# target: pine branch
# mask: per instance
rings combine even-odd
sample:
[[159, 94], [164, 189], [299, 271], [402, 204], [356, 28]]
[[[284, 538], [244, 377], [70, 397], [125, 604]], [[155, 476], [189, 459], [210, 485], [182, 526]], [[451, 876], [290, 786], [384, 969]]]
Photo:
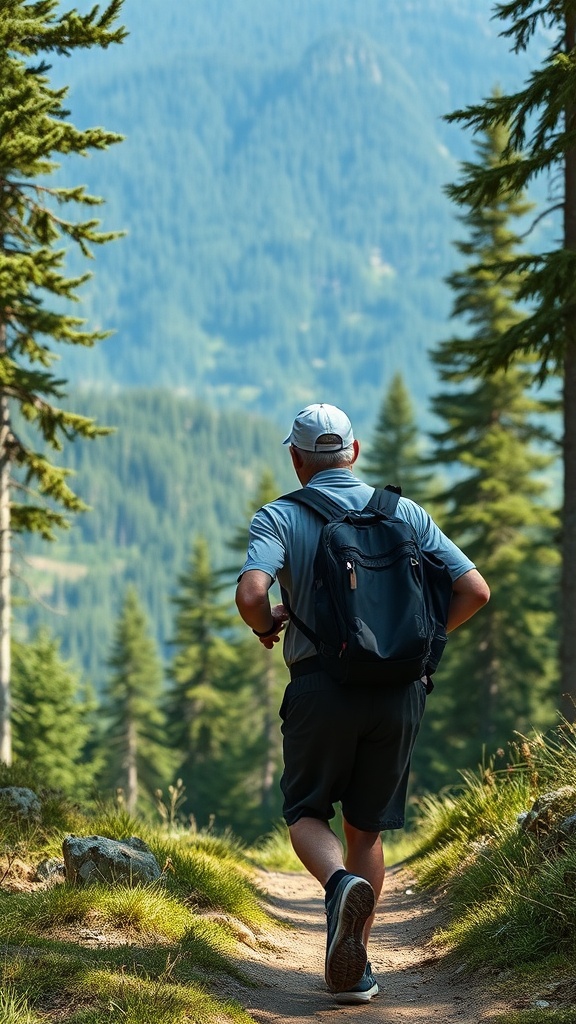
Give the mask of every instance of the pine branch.
[[534, 5], [534, 0], [510, 0], [510, 2], [495, 4], [493, 18], [498, 18], [503, 20], [514, 19], [513, 24], [500, 33], [503, 37], [514, 38], [515, 42], [513, 48], [514, 52], [525, 51], [540, 22], [547, 28], [553, 27], [557, 22], [562, 20], [566, 9], [566, 0], [549, 0], [543, 5], [530, 10]]
[[44, 540], [52, 542], [57, 539], [55, 529], [70, 529], [70, 521], [59, 512], [39, 506], [11, 504], [11, 528], [16, 533], [38, 533]]
[[563, 209], [563, 202], [559, 202], [549, 207], [548, 207], [534, 218], [528, 229], [519, 236], [518, 236], [521, 241], [527, 238], [541, 221], [553, 213]]

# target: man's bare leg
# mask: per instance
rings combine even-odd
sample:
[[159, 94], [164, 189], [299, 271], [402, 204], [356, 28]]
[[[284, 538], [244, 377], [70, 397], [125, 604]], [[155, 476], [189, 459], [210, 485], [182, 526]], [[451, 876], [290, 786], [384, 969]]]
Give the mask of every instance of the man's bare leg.
[[[325, 975], [328, 986], [335, 993], [349, 992], [363, 977], [367, 957], [365, 943], [369, 930], [366, 926], [367, 916], [373, 917], [372, 911], [375, 896], [367, 872], [371, 872], [381, 889], [383, 873], [382, 863], [379, 872], [373, 834], [360, 832], [354, 828], [350, 833], [351, 855], [345, 867], [341, 842], [324, 820], [306, 817], [301, 819], [289, 828], [293, 848], [306, 868], [327, 890], [327, 908], [331, 907], [341, 882], [339, 901], [335, 905], [333, 911], [329, 910]], [[361, 872], [354, 870], [350, 865], [357, 864], [365, 869]], [[357, 875], [355, 880], [350, 879], [351, 874]]]
[[307, 869], [320, 883], [324, 887], [331, 876], [338, 870], [345, 870], [342, 845], [340, 841], [324, 820], [309, 817], [302, 817], [293, 825], [289, 827], [289, 831], [292, 845], [298, 857]]
[[[377, 901], [381, 892], [385, 875], [385, 867], [382, 843], [379, 832], [367, 832], [356, 829], [344, 819], [344, 831], [346, 839], [346, 854], [344, 863], [347, 870], [368, 880], [372, 886]], [[364, 930], [364, 945], [367, 946], [371, 928], [375, 917], [374, 912], [367, 921]]]

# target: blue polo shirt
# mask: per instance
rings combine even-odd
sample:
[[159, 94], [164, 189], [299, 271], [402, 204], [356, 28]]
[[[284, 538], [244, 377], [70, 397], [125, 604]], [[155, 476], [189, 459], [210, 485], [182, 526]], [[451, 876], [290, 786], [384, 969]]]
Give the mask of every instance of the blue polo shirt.
[[[295, 502], [278, 499], [262, 507], [254, 516], [250, 528], [247, 558], [239, 576], [249, 570], [261, 570], [278, 582], [288, 593], [291, 608], [303, 622], [313, 624], [313, 563], [323, 522], [314, 511]], [[453, 580], [476, 567], [463, 553], [439, 528], [423, 508], [407, 498], [400, 497], [395, 515], [413, 526], [422, 549], [438, 556], [446, 565]], [[360, 510], [366, 506], [374, 493], [374, 488], [354, 476], [351, 471], [341, 468], [321, 471], [310, 480], [308, 486], [317, 488], [345, 508]], [[290, 622], [287, 626], [284, 637], [284, 655], [287, 666], [317, 653], [310, 641]]]

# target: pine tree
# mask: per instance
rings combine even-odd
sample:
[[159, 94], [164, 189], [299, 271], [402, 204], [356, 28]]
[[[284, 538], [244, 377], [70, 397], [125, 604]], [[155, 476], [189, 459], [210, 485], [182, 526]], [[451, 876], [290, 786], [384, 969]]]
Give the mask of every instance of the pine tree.
[[490, 167], [476, 163], [466, 165], [464, 179], [449, 190], [453, 199], [464, 207], [480, 209], [505, 192], [519, 193], [537, 176], [550, 171], [559, 190], [559, 200], [544, 214], [559, 208], [563, 221], [563, 242], [544, 253], [522, 256], [502, 264], [500, 271], [505, 277], [523, 274], [517, 298], [531, 304], [530, 314], [520, 323], [513, 323], [498, 337], [490, 336], [478, 345], [474, 366], [476, 372], [491, 372], [497, 367], [507, 366], [519, 352], [536, 356], [541, 381], [560, 370], [563, 378], [563, 443], [564, 499], [562, 535], [561, 624], [560, 660], [561, 664], [560, 707], [569, 720], [576, 716], [576, 681], [573, 670], [576, 659], [576, 577], [572, 569], [576, 561], [576, 306], [573, 299], [576, 292], [576, 0], [543, 0], [513, 0], [496, 6], [496, 16], [509, 24], [502, 33], [512, 39], [515, 52], [524, 51], [541, 24], [556, 37], [546, 60], [532, 72], [523, 89], [508, 95], [493, 95], [482, 103], [450, 114], [449, 118], [482, 133], [494, 125], [510, 125], [510, 143], [498, 164]]
[[[508, 329], [524, 320], [514, 301], [522, 282], [517, 274], [500, 278], [498, 266], [513, 259], [519, 240], [511, 225], [530, 210], [522, 194], [503, 193], [481, 208], [471, 207], [461, 219], [467, 230], [467, 240], [456, 243], [465, 265], [448, 279], [454, 293], [453, 316], [468, 323], [472, 332], [447, 339], [432, 354], [445, 388], [433, 400], [433, 410], [445, 425], [435, 436], [434, 459], [452, 469], [453, 482], [443, 498], [448, 502], [446, 531], [460, 543], [492, 585], [492, 598], [484, 612], [451, 637], [438, 677], [438, 692], [447, 696], [450, 708], [440, 706], [430, 727], [443, 734], [442, 757], [452, 748], [452, 765], [475, 767], [484, 742], [493, 750], [506, 744], [514, 729], [527, 730], [532, 724], [549, 724], [554, 716], [551, 695], [555, 669], [553, 591], [556, 553], [552, 547], [556, 518], [543, 499], [548, 485], [542, 473], [552, 461], [539, 444], [543, 429], [537, 425], [548, 405], [532, 396], [533, 368], [531, 361], [517, 357], [506, 370], [496, 369], [476, 381], [470, 376], [478, 344], [494, 343]], [[505, 126], [490, 127], [475, 147], [479, 164], [489, 168], [497, 165], [509, 142]]]
[[51, 636], [46, 629], [41, 629], [29, 643], [14, 642], [13, 649], [14, 753], [16, 761], [28, 763], [45, 786], [63, 791], [77, 798], [86, 797], [94, 780], [95, 764], [86, 763], [85, 750], [91, 730], [90, 719], [93, 703], [81, 689], [78, 678], [71, 665], [61, 659], [58, 641]]
[[163, 673], [156, 647], [135, 589], [128, 587], [116, 628], [108, 664], [112, 671], [103, 694], [102, 713], [105, 723], [105, 732], [100, 743], [106, 760], [101, 782], [108, 788], [122, 790], [126, 807], [132, 814], [136, 809], [139, 796], [144, 790], [150, 797], [169, 777], [171, 766], [164, 717], [160, 707]]
[[[126, 32], [115, 25], [123, 0], [113, 0], [103, 12], [96, 6], [84, 17], [74, 10], [57, 15], [58, 0], [6, 0], [0, 14], [0, 759], [11, 763], [10, 699], [11, 531], [36, 531], [51, 540], [54, 526], [66, 526], [65, 512], [76, 512], [86, 507], [67, 484], [67, 473], [25, 439], [14, 423], [14, 408], [35, 427], [42, 444], [58, 452], [64, 442], [77, 436], [94, 437], [104, 431], [88, 418], [61, 409], [65, 382], [51, 368], [56, 357], [51, 342], [91, 346], [106, 333], [84, 329], [84, 321], [64, 310], [89, 275], [69, 276], [64, 272], [66, 248], [74, 243], [86, 257], [91, 257], [91, 246], [111, 240], [115, 234], [99, 231], [97, 219], [68, 219], [62, 211], [69, 204], [92, 207], [102, 202], [82, 187], [48, 187], [46, 177], [58, 167], [53, 157], [106, 148], [121, 138], [100, 128], [79, 130], [67, 120], [66, 88], [51, 89], [47, 73], [51, 67], [39, 56], [44, 53], [70, 54], [73, 50], [122, 42]], [[15, 485], [24, 492], [21, 503], [10, 500]]]
[[382, 403], [373, 439], [367, 454], [362, 458], [366, 477], [374, 486], [382, 488], [389, 484], [400, 486], [403, 494], [424, 505], [430, 494], [431, 474], [424, 466], [424, 460], [412, 401], [401, 374], [397, 372], [391, 381]]
[[[243, 651], [240, 661], [254, 697], [254, 708], [258, 709], [257, 724], [252, 716], [253, 726], [259, 728], [261, 741], [256, 750], [261, 762], [261, 775], [259, 787], [259, 814], [260, 832], [272, 827], [274, 814], [277, 809], [277, 776], [281, 760], [280, 733], [278, 726], [278, 711], [281, 701], [281, 695], [286, 683], [286, 673], [279, 644], [270, 652], [250, 637], [243, 647]], [[230, 543], [230, 550], [238, 555], [234, 579], [244, 561], [248, 545], [249, 535], [248, 525], [255, 512], [263, 506], [278, 497], [278, 487], [272, 471], [264, 470], [253, 498], [247, 507], [245, 524], [238, 527]], [[280, 602], [280, 595], [272, 592], [276, 599]]]
[[177, 610], [172, 642], [175, 652], [169, 670], [171, 684], [167, 700], [167, 713], [172, 747], [180, 753], [179, 773], [187, 792], [187, 808], [201, 824], [206, 824], [212, 814], [218, 814], [220, 800], [227, 786], [222, 769], [226, 752], [237, 737], [237, 731], [240, 724], [238, 694], [235, 690], [237, 653], [234, 643], [235, 617], [221, 599], [222, 585], [212, 568], [207, 543], [201, 536], [194, 544], [188, 568], [178, 579], [178, 592], [172, 599]]

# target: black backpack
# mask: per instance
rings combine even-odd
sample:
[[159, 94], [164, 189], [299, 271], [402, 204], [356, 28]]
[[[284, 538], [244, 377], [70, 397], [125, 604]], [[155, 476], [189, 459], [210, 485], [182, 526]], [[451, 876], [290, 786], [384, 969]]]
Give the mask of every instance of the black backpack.
[[322, 667], [341, 682], [357, 684], [410, 682], [425, 677], [432, 689], [430, 677], [438, 665], [447, 640], [446, 625], [452, 590], [452, 581], [446, 566], [433, 555], [421, 550], [414, 527], [395, 516], [400, 490], [390, 486], [384, 490], [376, 489], [367, 506], [360, 511], [343, 508], [316, 488], [305, 487], [283, 497], [309, 507], [324, 519], [313, 567], [314, 609], [315, 621], [313, 627], [303, 622], [290, 608], [287, 593], [281, 593], [291, 620], [314, 645]]

